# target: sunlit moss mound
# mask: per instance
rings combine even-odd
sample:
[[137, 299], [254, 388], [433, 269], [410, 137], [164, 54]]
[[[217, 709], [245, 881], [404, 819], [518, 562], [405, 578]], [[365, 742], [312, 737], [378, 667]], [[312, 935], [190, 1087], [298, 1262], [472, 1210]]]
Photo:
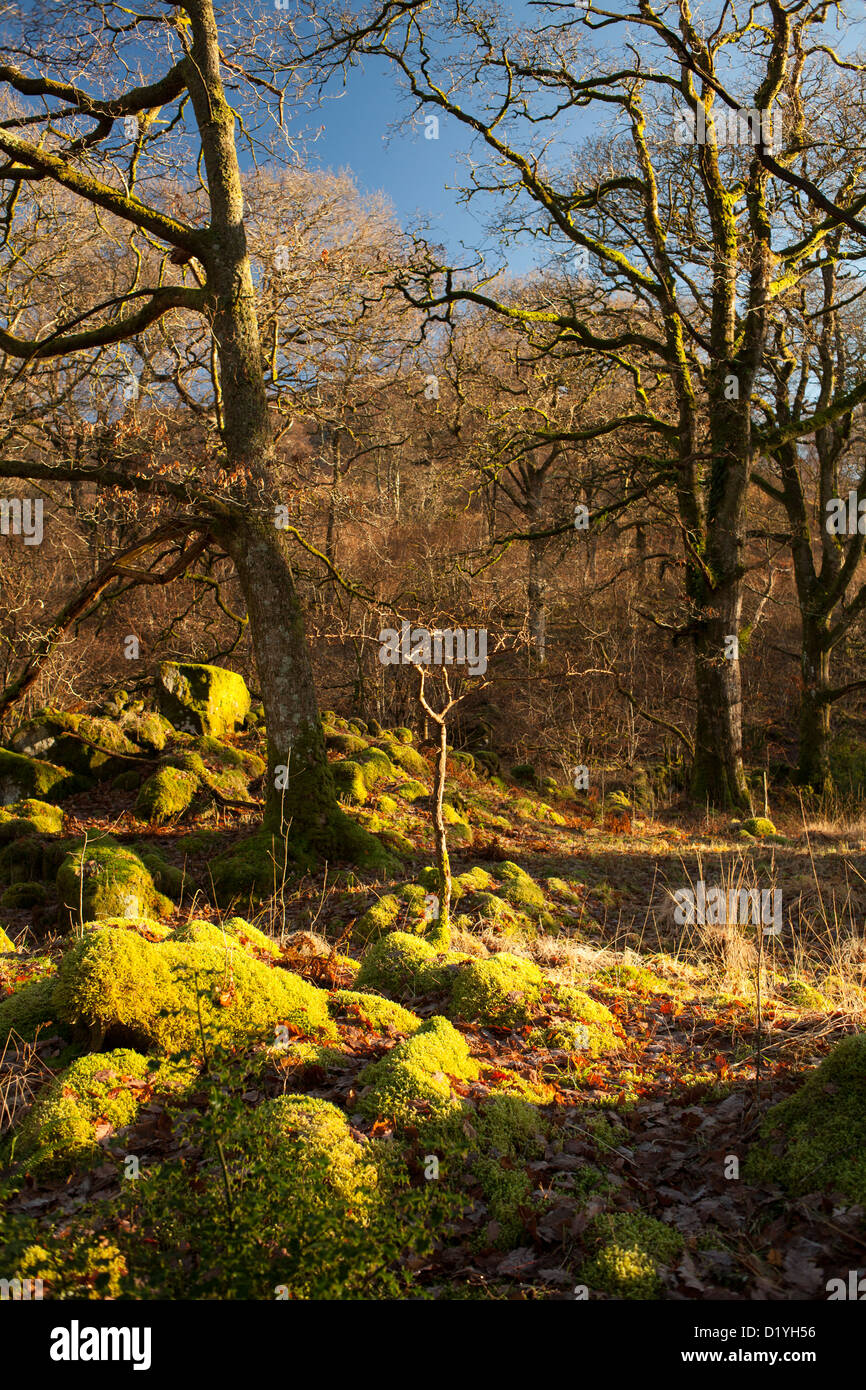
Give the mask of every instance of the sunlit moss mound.
[[378, 1173], [365, 1148], [352, 1137], [346, 1115], [326, 1100], [289, 1094], [264, 1102], [250, 1112], [229, 1140], [229, 1152], [236, 1144], [241, 1153], [250, 1151], [273, 1172], [278, 1183], [303, 1207], [334, 1207], [336, 1198], [340, 1210], [348, 1206], [357, 1220], [364, 1221], [378, 1197]]
[[326, 993], [287, 971], [271, 968], [225, 938], [213, 924], [201, 924], [192, 941], [181, 936], [154, 943], [129, 930], [101, 929], [88, 933], [65, 954], [58, 972], [54, 1000], [58, 1018], [69, 1025], [89, 1027], [94, 1034], [126, 1038], [169, 1052], [176, 1049], [200, 1049], [215, 1042], [229, 1043], [272, 1037], [277, 1023], [290, 1023], [304, 1035], [332, 1038], [336, 1032], [328, 1014]]
[[358, 1110], [372, 1118], [384, 1118], [407, 1123], [418, 1117], [419, 1111], [430, 1114], [445, 1114], [456, 1105], [449, 1078], [472, 1080], [477, 1078], [480, 1070], [461, 1035], [443, 1017], [432, 1017], [412, 1037], [398, 1044], [380, 1061], [366, 1068], [359, 1077], [359, 1086], [365, 1088], [358, 1100]]
[[770, 1110], [761, 1129], [760, 1141], [752, 1148], [744, 1170], [749, 1181], [777, 1183], [797, 1195], [819, 1190], [835, 1190], [860, 1203], [866, 1202], [866, 1035], [860, 1034], [843, 1039], [795, 1094]]
[[96, 1139], [97, 1125], [120, 1129], [133, 1122], [142, 1102], [150, 1093], [143, 1084], [149, 1081], [155, 1089], [179, 1084], [182, 1074], [128, 1049], [120, 1049], [107, 1053], [93, 1054], [77, 1059], [38, 1096], [17, 1132], [14, 1153], [15, 1160], [24, 1162], [28, 1171], [63, 1172], [85, 1165], [103, 1153]]
[[183, 815], [190, 807], [200, 784], [199, 779], [193, 771], [170, 766], [166, 766], [159, 769], [144, 781], [139, 791], [134, 813], [138, 819], [157, 825], [165, 824]]
[[378, 941], [367, 951], [355, 982], [359, 988], [373, 988], [398, 998], [407, 998], [440, 991], [448, 987], [450, 980], [446, 957], [427, 941], [404, 932], [392, 932]]
[[61, 834], [63, 826], [63, 812], [59, 807], [37, 799], [30, 798], [21, 801], [7, 809], [0, 807], [0, 843], [35, 833], [48, 836]]
[[12, 1031], [26, 1041], [32, 1041], [40, 1025], [48, 1025], [54, 1017], [53, 995], [55, 982], [53, 978], [38, 978], [19, 985], [13, 993], [0, 1001], [0, 1052]]
[[598, 1245], [597, 1253], [581, 1270], [580, 1278], [591, 1289], [601, 1290], [621, 1299], [646, 1300], [657, 1298], [663, 1289], [658, 1265], [669, 1265], [677, 1259], [683, 1247], [683, 1240], [679, 1232], [657, 1220], [641, 1213], [620, 1212], [604, 1214], [594, 1219], [587, 1228], [586, 1239]]
[[57, 888], [63, 905], [76, 921], [82, 914], [84, 921], [110, 917], [170, 916], [174, 909], [171, 901], [157, 890], [151, 873], [139, 854], [116, 843], [111, 837], [105, 836], [97, 842], [77, 846], [66, 855], [57, 874]]
[[460, 965], [455, 977], [450, 1010], [454, 1016], [469, 1021], [478, 1021], [485, 1024], [512, 1027], [527, 1022], [540, 997], [544, 978], [539, 968], [533, 963], [504, 952], [487, 959], [467, 961]]
[[398, 1003], [375, 994], [346, 990], [336, 990], [329, 996], [329, 1007], [333, 1016], [345, 1017], [347, 1021], [364, 1026], [378, 1033], [392, 1033], [411, 1034], [421, 1026], [422, 1019]]

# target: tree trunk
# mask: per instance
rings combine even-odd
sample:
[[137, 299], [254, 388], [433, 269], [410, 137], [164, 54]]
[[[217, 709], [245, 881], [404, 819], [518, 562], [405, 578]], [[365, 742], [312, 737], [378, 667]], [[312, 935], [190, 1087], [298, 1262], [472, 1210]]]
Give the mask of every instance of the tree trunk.
[[439, 882], [439, 917], [434, 939], [447, 947], [450, 928], [450, 910], [452, 886], [450, 863], [447, 845], [447, 829], [444, 818], [443, 807], [447, 765], [447, 726], [444, 717], [439, 726], [439, 742], [437, 750], [435, 791], [434, 798], [434, 829], [435, 849]]
[[335, 851], [335, 821], [339, 820], [335, 789], [324, 747], [308, 641], [301, 606], [294, 583], [284, 533], [253, 517], [245, 521], [230, 523], [220, 537], [236, 567], [246, 601], [254, 653], [266, 717], [268, 765], [264, 827], [282, 836], [289, 830], [290, 840], [321, 853]]
[[695, 679], [697, 702], [692, 780], [694, 798], [725, 809], [750, 810], [750, 801], [742, 757], [742, 691], [740, 666], [737, 648], [742, 601], [741, 581], [731, 580], [715, 589], [700, 623], [695, 642]]
[[265, 389], [255, 295], [243, 218], [243, 194], [235, 142], [235, 116], [225, 96], [221, 80], [218, 36], [211, 0], [187, 0], [193, 33], [189, 88], [202, 143], [211, 207], [209, 241], [202, 253], [206, 260], [223, 406], [223, 438], [229, 472], [246, 480], [244, 501], [239, 507], [237, 492], [213, 528], [235, 564], [246, 601], [254, 652], [267, 722], [268, 768], [265, 828], [284, 834], [289, 826], [292, 849], [332, 856], [366, 838], [339, 808], [323, 741], [305, 624], [290, 565], [287, 537], [274, 526], [274, 443]]
[[799, 746], [796, 779], [799, 784], [823, 792], [831, 789], [830, 750], [831, 706], [825, 696], [830, 684], [830, 651], [827, 641], [826, 624], [813, 622], [804, 612], [801, 659], [802, 689], [799, 728]]
[[527, 591], [530, 640], [538, 663], [544, 663], [546, 656], [546, 594], [547, 586], [542, 570], [545, 545], [544, 541], [530, 541], [529, 546], [529, 557]]

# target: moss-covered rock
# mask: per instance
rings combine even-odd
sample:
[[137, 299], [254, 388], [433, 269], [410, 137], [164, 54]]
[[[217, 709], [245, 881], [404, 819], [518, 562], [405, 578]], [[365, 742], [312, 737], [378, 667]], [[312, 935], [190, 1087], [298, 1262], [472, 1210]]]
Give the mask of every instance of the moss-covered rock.
[[202, 1048], [202, 1028], [208, 1045], [272, 1037], [277, 1023], [292, 1024], [303, 1036], [331, 1038], [337, 1035], [327, 1010], [327, 994], [293, 974], [261, 962], [243, 947], [224, 939], [218, 928], [208, 923], [190, 940], [176, 935], [156, 944], [129, 930], [101, 929], [88, 933], [66, 953], [59, 968], [54, 998], [58, 1019], [72, 1026], [86, 1026], [97, 1034], [118, 1035], [166, 1051]]
[[810, 1076], [799, 1091], [770, 1110], [762, 1126], [760, 1138], [750, 1152], [744, 1171], [750, 1182], [775, 1182], [797, 1195], [819, 1190], [835, 1190], [860, 1203], [866, 1203], [866, 1033], [845, 1037]]
[[643, 1213], [618, 1212], [603, 1214], [593, 1220], [587, 1228], [586, 1239], [598, 1246], [596, 1255], [583, 1267], [580, 1277], [590, 1288], [601, 1290], [621, 1299], [644, 1300], [657, 1298], [662, 1289], [658, 1265], [670, 1265], [677, 1259], [683, 1247], [683, 1237], [674, 1229]]
[[148, 711], [135, 717], [129, 726], [129, 731], [137, 743], [154, 752], [162, 752], [175, 732], [171, 724], [164, 716], [154, 711]]
[[414, 802], [424, 799], [430, 795], [429, 787], [411, 777], [399, 784], [394, 794], [405, 801]]
[[480, 866], [474, 866], [458, 876], [461, 889], [465, 892], [485, 892], [493, 887], [493, 879], [490, 873], [485, 870]]
[[32, 881], [23, 881], [10, 886], [0, 896], [0, 907], [12, 909], [25, 909], [44, 905], [48, 899], [48, 892], [43, 884]]
[[766, 817], [753, 817], [741, 822], [738, 828], [754, 838], [758, 839], [776, 836], [777, 832], [774, 823]]
[[4, 928], [0, 925], [0, 954], [9, 953], [16, 953], [17, 949], [13, 941]]
[[106, 836], [87, 845], [83, 842], [67, 853], [57, 873], [57, 889], [62, 905], [73, 919], [96, 920], [108, 917], [155, 917], [172, 914], [174, 907], [170, 900], [158, 891], [147, 866], [138, 854], [117, 844], [110, 837]]
[[78, 785], [74, 777], [64, 768], [47, 761], [0, 748], [0, 805], [5, 806], [13, 805], [27, 799], [59, 801]]
[[0, 849], [0, 883], [40, 882], [54, 877], [68, 842], [35, 836], [17, 838]]
[[14, 1032], [27, 1041], [31, 1041], [40, 1027], [51, 1024], [55, 1016], [53, 1000], [55, 982], [53, 978], [40, 977], [18, 986], [13, 993], [0, 1001], [0, 1052], [10, 1032]]
[[443, 1115], [460, 1103], [453, 1099], [450, 1077], [465, 1081], [476, 1079], [480, 1070], [462, 1037], [445, 1018], [432, 1017], [409, 1038], [398, 1044], [380, 1061], [366, 1068], [358, 1079], [359, 1087], [365, 1088], [359, 1096], [358, 1105], [361, 1112], [373, 1118], [385, 1118], [406, 1124], [417, 1118], [419, 1106], [427, 1113]]
[[352, 757], [367, 750], [370, 745], [368, 740], [356, 733], [346, 732], [326, 727], [324, 733], [326, 748], [348, 757]]
[[238, 1123], [228, 1137], [226, 1147], [229, 1166], [249, 1174], [251, 1161], [280, 1190], [282, 1203], [291, 1205], [294, 1220], [305, 1211], [313, 1217], [323, 1210], [332, 1210], [339, 1223], [335, 1233], [322, 1226], [322, 1235], [339, 1241], [339, 1226], [345, 1218], [365, 1224], [379, 1198], [378, 1170], [370, 1157], [370, 1148], [353, 1139], [345, 1114], [329, 1101], [301, 1095], [286, 1095], [262, 1102]]
[[119, 1049], [111, 1052], [87, 1055], [76, 1060], [40, 1093], [17, 1132], [15, 1157], [29, 1172], [50, 1173], [67, 1172], [86, 1165], [104, 1153], [96, 1138], [97, 1126], [102, 1137], [133, 1122], [141, 1105], [153, 1092], [147, 1088], [161, 1089], [178, 1082], [183, 1072], [147, 1058], [130, 1049]]
[[161, 711], [177, 729], [190, 733], [211, 735], [220, 739], [243, 723], [251, 707], [251, 696], [244, 680], [239, 674], [216, 666], [202, 664], [165, 662], [159, 668], [158, 697]]
[[162, 825], [179, 818], [189, 809], [200, 786], [199, 779], [193, 772], [170, 766], [160, 768], [145, 780], [140, 789], [135, 805], [134, 813], [138, 819], [157, 825]]
[[392, 932], [373, 945], [366, 953], [355, 982], [359, 989], [372, 988], [400, 998], [409, 998], [448, 989], [452, 973], [448, 968], [449, 958], [424, 939], [402, 932]]
[[329, 1006], [332, 1016], [345, 1018], [377, 1033], [410, 1035], [421, 1027], [422, 1021], [418, 1016], [394, 1001], [375, 994], [359, 991], [337, 990], [329, 997]]
[[484, 960], [469, 960], [460, 964], [455, 975], [449, 1012], [455, 1017], [468, 1021], [477, 1021], [487, 1025], [510, 1027], [520, 1026], [528, 1021], [539, 1000], [544, 981], [541, 971], [534, 963], [503, 952]]
[[446, 837], [449, 848], [471, 847], [474, 839], [474, 834], [466, 817], [451, 804], [446, 801], [443, 805], [443, 817], [446, 827]]
[[423, 756], [415, 749], [402, 743], [389, 740], [386, 746], [391, 762], [412, 777], [421, 780], [430, 778], [430, 768]]
[[386, 752], [380, 748], [371, 746], [356, 757], [355, 762], [361, 769], [366, 789], [370, 791], [382, 782], [396, 780], [398, 776], [397, 770]]
[[505, 861], [497, 866], [496, 874], [499, 881], [499, 895], [521, 911], [536, 916], [541, 915], [546, 909], [547, 905], [544, 893], [528, 873], [512, 861]]
[[80, 777], [103, 779], [112, 777], [122, 770], [123, 760], [139, 755], [138, 749], [114, 720], [48, 708], [40, 711], [31, 719], [18, 727], [10, 740], [10, 746], [15, 752], [38, 758], [44, 758]]
[[336, 763], [332, 767], [332, 773], [339, 800], [351, 805], [362, 805], [367, 801], [368, 789], [363, 770], [359, 763], [351, 759], [346, 759]]
[[34, 799], [25, 799], [8, 809], [0, 809], [0, 844], [23, 836], [36, 834], [46, 836], [61, 835], [63, 827], [63, 813], [60, 808], [49, 803]]
[[151, 846], [143, 845], [135, 845], [134, 850], [140, 857], [149, 871], [157, 891], [178, 903], [181, 899], [184, 883], [184, 873], [167, 861], [158, 850]]

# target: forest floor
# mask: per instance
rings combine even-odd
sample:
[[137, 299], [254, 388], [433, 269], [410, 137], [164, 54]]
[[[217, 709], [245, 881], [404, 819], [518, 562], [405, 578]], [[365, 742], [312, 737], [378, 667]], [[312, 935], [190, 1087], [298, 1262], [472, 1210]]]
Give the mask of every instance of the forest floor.
[[[340, 1288], [276, 1274], [291, 1242], [278, 1234], [252, 1262], [206, 1246], [200, 1231], [208, 1219], [247, 1240], [257, 1218], [242, 1219], [214, 1160], [212, 1128], [190, 1136], [189, 1120], [217, 1114], [213, 1086], [247, 1110], [287, 1093], [332, 1103], [345, 1116], [351, 1144], [399, 1152], [407, 1188], [426, 1201], [433, 1186], [449, 1192], [426, 1239], [408, 1251], [383, 1233], [381, 1259], [396, 1271], [383, 1296], [478, 1298], [824, 1299], [829, 1281], [866, 1265], [864, 1207], [832, 1187], [833, 1155], [809, 1180], [749, 1175], [747, 1160], [773, 1107], [795, 1093], [842, 1038], [862, 1031], [866, 987], [866, 822], [805, 820], [797, 800], [774, 803], [775, 838], [746, 840], [732, 821], [673, 810], [605, 816], [561, 797], [482, 776], [455, 760], [448, 779], [460, 832], [451, 850], [454, 876], [482, 869], [498, 895], [517, 865], [543, 893], [544, 905], [465, 890], [454, 907], [449, 959], [487, 961], [502, 951], [541, 970], [544, 986], [513, 998], [520, 1008], [468, 1017], [431, 978], [418, 992], [406, 982], [396, 995], [417, 1022], [449, 1015], [474, 1064], [447, 1081], [467, 1142], [459, 1155], [422, 1095], [397, 1119], [362, 1103], [371, 1082], [360, 1074], [407, 1037], [397, 1017], [379, 1022], [355, 1006], [333, 1010], [338, 1030], [328, 1049], [282, 1048], [233, 1048], [234, 1080], [217, 1068], [181, 1099], [145, 1088], [131, 1126], [90, 1109], [95, 1149], [83, 1166], [11, 1166], [4, 1180], [9, 1250], [68, 1246], [75, 1275], [63, 1280], [48, 1257], [39, 1268], [57, 1297], [341, 1296]], [[198, 824], [143, 825], [133, 817], [134, 794], [102, 785], [64, 802], [66, 836], [151, 846], [184, 875], [184, 892], [162, 927], [241, 916], [275, 943], [274, 965], [331, 992], [353, 989], [358, 962], [376, 946], [369, 911], [385, 901], [384, 932], [419, 933], [417, 898], [399, 896], [433, 864], [429, 798], [400, 799], [402, 774], [351, 811], [360, 824], [400, 837], [400, 867], [384, 877], [333, 868], [285, 882], [270, 896], [217, 908], [210, 885], [212, 859], [253, 831], [253, 812], [212, 812]], [[50, 1018], [32, 1037], [11, 1035], [0, 1068], [2, 1128], [14, 1130], [42, 1088], [82, 1051]], [[51, 898], [38, 908], [4, 909], [2, 922], [19, 953], [0, 957], [0, 998], [53, 975], [68, 945]], [[768, 936], [756, 927], [682, 921], [672, 894], [698, 884], [781, 890], [782, 931]], [[551, 1029], [550, 991], [575, 989], [613, 1016], [606, 1044], [588, 1049]], [[207, 1193], [208, 1218], [167, 1193], [161, 1210], [129, 1198], [131, 1175], [182, 1170], [187, 1191]], [[486, 1150], [480, 1142], [492, 1097], [510, 1095], [539, 1116]], [[154, 1260], [138, 1267], [129, 1253], [131, 1233], [154, 1248]], [[179, 1253], [166, 1277], [169, 1236]], [[357, 1294], [377, 1297], [373, 1274]]]

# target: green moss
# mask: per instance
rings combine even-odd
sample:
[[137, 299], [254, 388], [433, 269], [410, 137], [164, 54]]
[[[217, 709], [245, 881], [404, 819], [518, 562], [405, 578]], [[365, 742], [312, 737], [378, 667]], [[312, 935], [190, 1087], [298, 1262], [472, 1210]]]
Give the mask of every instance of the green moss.
[[183, 872], [167, 862], [158, 850], [145, 845], [133, 847], [149, 871], [157, 890], [178, 902], [181, 898], [184, 881]]
[[364, 783], [368, 791], [384, 781], [397, 780], [397, 771], [387, 754], [382, 749], [375, 747], [369, 747], [354, 760], [361, 769]]
[[143, 1082], [150, 1082], [157, 1088], [164, 1087], [181, 1075], [129, 1049], [120, 1049], [113, 1052], [94, 1054], [77, 1059], [40, 1093], [17, 1132], [14, 1160], [23, 1162], [28, 1172], [51, 1173], [67, 1172], [86, 1165], [105, 1153], [94, 1137], [97, 1122], [107, 1123], [115, 1130], [123, 1128], [134, 1120], [143, 1100]]
[[551, 1048], [562, 1047], [593, 1057], [618, 1049], [621, 1045], [615, 1031], [616, 1023], [614, 1016], [607, 1007], [580, 990], [570, 986], [554, 985], [551, 989], [551, 1008], [564, 1015], [568, 1021], [565, 1025], [559, 1020], [550, 1022], [545, 1029], [545, 1045]]
[[547, 905], [544, 893], [527, 872], [511, 861], [506, 861], [498, 865], [496, 873], [500, 881], [499, 890], [500, 896], [524, 912], [534, 915], [538, 915], [544, 912]]
[[135, 805], [134, 813], [138, 819], [161, 825], [180, 817], [188, 810], [200, 785], [195, 773], [170, 766], [159, 768], [142, 784]]
[[262, 776], [266, 770], [266, 763], [258, 754], [232, 746], [210, 735], [206, 735], [196, 740], [195, 748], [207, 767], [218, 770], [240, 772], [247, 778], [252, 779]]
[[430, 768], [423, 756], [415, 749], [395, 741], [388, 743], [388, 753], [393, 764], [397, 766], [413, 778], [421, 780], [430, 778]]
[[330, 996], [329, 1005], [332, 1015], [341, 1015], [378, 1033], [391, 1033], [413, 1034], [421, 1025], [422, 1019], [396, 1002], [370, 993], [346, 990], [337, 990]]
[[363, 752], [370, 746], [367, 739], [354, 733], [346, 733], [333, 729], [325, 729], [324, 734], [326, 747], [343, 755], [350, 757]]
[[739, 828], [754, 838], [765, 838], [777, 834], [776, 828], [771, 820], [763, 817], [753, 817], [742, 822]]
[[644, 994], [658, 994], [669, 995], [672, 987], [648, 969], [624, 961], [620, 961], [597, 972], [593, 981], [609, 985], [616, 989], [628, 989]]
[[359, 1086], [364, 1088], [357, 1102], [360, 1112], [372, 1118], [384, 1118], [411, 1124], [421, 1106], [428, 1114], [443, 1115], [460, 1103], [453, 1099], [449, 1078], [472, 1080], [479, 1076], [479, 1068], [461, 1035], [443, 1017], [432, 1017], [409, 1038], [398, 1044], [380, 1061], [364, 1069], [358, 1080]]
[[818, 1010], [826, 1010], [830, 1008], [829, 1000], [818, 989], [801, 980], [794, 980], [789, 983], [787, 990], [787, 996], [791, 1003], [802, 1008]]
[[646, 1300], [658, 1297], [662, 1290], [658, 1264], [669, 1265], [677, 1259], [683, 1247], [683, 1240], [677, 1230], [641, 1213], [619, 1212], [604, 1214], [594, 1219], [587, 1228], [586, 1237], [588, 1242], [595, 1241], [599, 1248], [594, 1258], [583, 1267], [580, 1277], [590, 1288], [600, 1289], [618, 1298], [633, 1300]]
[[242, 724], [251, 707], [251, 698], [243, 678], [234, 672], [211, 665], [166, 662], [159, 667], [159, 696], [162, 712], [176, 728], [198, 734], [208, 734], [220, 738]]
[[174, 735], [174, 730], [169, 721], [156, 712], [148, 712], [139, 716], [133, 726], [134, 736], [139, 743], [157, 752], [163, 751], [168, 741]]
[[244, 1166], [252, 1139], [258, 1164], [264, 1162], [277, 1179], [287, 1198], [296, 1200], [304, 1210], [335, 1206], [334, 1199], [339, 1199], [337, 1210], [342, 1214], [347, 1203], [355, 1219], [364, 1222], [378, 1198], [378, 1173], [367, 1148], [353, 1139], [345, 1114], [329, 1101], [306, 1096], [288, 1095], [263, 1102], [238, 1124], [227, 1145], [230, 1163]]
[[751, 1149], [744, 1171], [749, 1181], [777, 1183], [798, 1196], [813, 1191], [837, 1191], [859, 1203], [866, 1203], [866, 1033], [845, 1037], [810, 1076], [799, 1091], [770, 1110], [762, 1126], [759, 1142]]
[[14, 840], [0, 849], [0, 883], [13, 883], [41, 881], [54, 876], [65, 851], [64, 847], [68, 842], [32, 836]]
[[524, 786], [535, 786], [537, 782], [537, 778], [535, 769], [531, 764], [525, 763], [511, 766], [510, 770], [510, 774], [513, 780]]
[[583, 906], [583, 898], [571, 885], [561, 878], [553, 876], [546, 880], [548, 890], [572, 905]]
[[413, 731], [404, 726], [397, 726], [390, 731], [390, 735], [400, 743], [406, 745], [413, 743], [414, 737]]
[[430, 796], [430, 788], [414, 778], [409, 778], [397, 787], [394, 794], [405, 801], [413, 802], [418, 801]]
[[544, 979], [540, 970], [535, 964], [503, 952], [488, 959], [464, 961], [457, 969], [451, 998], [450, 1013], [459, 1018], [494, 1026], [515, 1027], [527, 1022], [539, 999]]
[[81, 912], [84, 920], [96, 920], [107, 917], [141, 917], [171, 915], [174, 905], [156, 889], [150, 872], [138, 854], [117, 844], [107, 836], [96, 842], [78, 845], [66, 855], [57, 874], [57, 888], [62, 904], [75, 921]]
[[359, 763], [350, 759], [335, 763], [332, 767], [332, 774], [339, 799], [347, 804], [356, 805], [363, 805], [367, 799], [368, 789], [363, 770]]
[[471, 827], [465, 816], [452, 805], [446, 801], [443, 805], [443, 816], [446, 826], [447, 840], [449, 847], [470, 847], [474, 840], [474, 835]]
[[27, 835], [31, 836], [35, 833], [45, 836], [61, 835], [63, 827], [63, 813], [59, 808], [48, 803], [34, 799], [25, 799], [12, 807], [9, 811], [0, 808], [0, 844]]
[[6, 931], [0, 925], [0, 954], [7, 953], [16, 953], [16, 947]]
[[437, 992], [448, 987], [450, 976], [447, 958], [426, 940], [403, 932], [392, 932], [380, 940], [367, 951], [355, 983], [361, 989], [370, 987], [402, 999]]
[[35, 1243], [24, 1248], [16, 1258], [14, 1278], [42, 1281], [44, 1297], [54, 1300], [63, 1299], [113, 1300], [121, 1296], [127, 1271], [126, 1261], [117, 1246], [104, 1237], [95, 1237], [92, 1230], [70, 1236], [67, 1232], [51, 1249]]
[[492, 876], [480, 866], [475, 866], [458, 876], [460, 884], [465, 891], [482, 892], [491, 888], [493, 884]]
[[53, 997], [55, 983], [53, 979], [42, 977], [22, 984], [10, 995], [0, 1001], [0, 1053], [10, 1032], [14, 1032], [27, 1041], [32, 1041], [41, 1025], [50, 1024], [54, 1017]]
[[17, 803], [24, 799], [58, 800], [78, 785], [66, 769], [52, 763], [0, 748], [0, 805], [6, 806]]
[[0, 896], [0, 907], [15, 909], [30, 908], [43, 905], [48, 901], [48, 891], [41, 883], [24, 881], [15, 884], [6, 889]]
[[474, 901], [475, 910], [483, 919], [495, 922], [504, 922], [515, 919], [515, 912], [511, 905], [502, 898], [495, 894], [487, 892], [478, 892]]
[[90, 932], [65, 954], [58, 971], [54, 1001], [58, 1018], [72, 1026], [88, 1026], [94, 1033], [121, 1034], [165, 1051], [202, 1048], [196, 997], [208, 1046], [271, 1037], [278, 1022], [293, 1024], [303, 1035], [332, 1039], [336, 1033], [327, 1011], [327, 994], [287, 971], [268, 967], [232, 941], [225, 941], [212, 924], [203, 924], [211, 930], [196, 940], [169, 939], [153, 944], [132, 931], [102, 929]]

